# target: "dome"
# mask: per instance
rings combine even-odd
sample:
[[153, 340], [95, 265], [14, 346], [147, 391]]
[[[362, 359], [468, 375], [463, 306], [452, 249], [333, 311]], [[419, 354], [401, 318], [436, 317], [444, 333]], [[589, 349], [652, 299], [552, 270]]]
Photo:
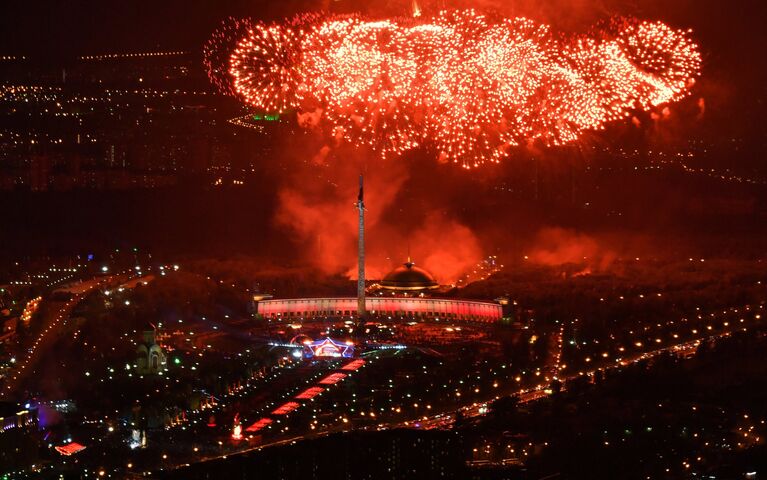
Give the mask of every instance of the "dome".
[[407, 262], [386, 275], [380, 283], [381, 288], [389, 290], [404, 290], [411, 291], [435, 289], [439, 287], [439, 285], [431, 274], [425, 270], [416, 266], [411, 262]]

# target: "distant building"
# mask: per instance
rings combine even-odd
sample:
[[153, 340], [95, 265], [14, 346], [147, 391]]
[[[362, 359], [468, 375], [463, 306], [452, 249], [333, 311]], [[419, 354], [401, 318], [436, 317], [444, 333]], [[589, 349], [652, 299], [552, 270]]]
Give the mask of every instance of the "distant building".
[[0, 473], [26, 467], [39, 460], [40, 442], [38, 430], [38, 421], [37, 410], [30, 410], [13, 403], [0, 402]]
[[161, 346], [156, 343], [156, 329], [152, 327], [143, 332], [143, 343], [139, 344], [137, 351], [137, 364], [136, 362], [137, 373], [141, 375], [150, 374], [157, 374], [163, 372], [167, 369], [167, 358]]
[[[502, 306], [496, 303], [439, 298], [378, 297], [367, 297], [365, 300], [366, 310], [371, 317], [386, 318], [448, 320], [486, 322], [499, 322], [502, 318]], [[351, 317], [357, 315], [357, 299], [352, 297], [341, 297], [339, 298], [308, 298], [264, 300], [257, 303], [257, 311], [260, 316], [267, 319], [288, 321], [314, 318]]]
[[10, 318], [5, 318], [0, 320], [2, 327], [2, 331], [0, 331], [0, 344], [13, 338], [16, 332], [18, 321], [18, 317], [12, 317]]
[[30, 189], [33, 191], [47, 191], [50, 184], [51, 168], [51, 160], [49, 156], [43, 155], [34, 155], [30, 161], [30, 171], [29, 175], [30, 181]]
[[372, 286], [378, 289], [393, 292], [408, 292], [415, 293], [438, 289], [440, 286], [431, 274], [427, 271], [416, 266], [409, 258], [406, 263], [387, 274], [379, 284]]
[[[40, 303], [42, 300], [42, 296], [39, 296], [29, 300], [25, 306], [21, 316], [21, 320], [25, 326], [28, 326], [33, 316], [37, 311], [39, 309]], [[45, 280], [49, 279], [46, 275]]]

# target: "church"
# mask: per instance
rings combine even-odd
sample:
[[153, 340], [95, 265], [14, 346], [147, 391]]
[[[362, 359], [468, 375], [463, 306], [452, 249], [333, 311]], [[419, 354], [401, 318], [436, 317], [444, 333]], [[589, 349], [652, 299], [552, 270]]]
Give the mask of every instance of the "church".
[[153, 325], [149, 324], [143, 332], [142, 341], [138, 346], [136, 352], [137, 356], [136, 363], [136, 370], [139, 375], [159, 374], [167, 370], [167, 358], [161, 346], [157, 344], [156, 337], [156, 329]]

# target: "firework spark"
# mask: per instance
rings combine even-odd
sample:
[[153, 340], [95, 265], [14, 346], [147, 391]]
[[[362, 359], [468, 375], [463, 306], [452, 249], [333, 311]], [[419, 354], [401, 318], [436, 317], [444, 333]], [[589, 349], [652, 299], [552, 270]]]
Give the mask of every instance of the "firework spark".
[[208, 67], [213, 83], [230, 85], [233, 92], [254, 107], [270, 111], [320, 112], [331, 133], [356, 145], [368, 145], [387, 157], [418, 147], [428, 148], [443, 160], [469, 167], [504, 158], [509, 147], [538, 141], [549, 146], [574, 142], [586, 131], [603, 129], [607, 124], [629, 116], [636, 109], [648, 110], [687, 95], [700, 70], [701, 56], [688, 31], [676, 30], [662, 23], [619, 19], [586, 35], [567, 37], [553, 34], [550, 28], [527, 19], [491, 17], [472, 10], [442, 12], [431, 18], [374, 20], [357, 17], [303, 17], [280, 24], [244, 23], [249, 28], [234, 44], [222, 41], [221, 30], [212, 45], [231, 46], [205, 58], [227, 58], [228, 82], [223, 82], [215, 60]]
[[203, 63], [210, 81], [221, 93], [233, 95], [237, 94], [229, 74], [229, 59], [232, 52], [242, 38], [252, 29], [257, 26], [250, 20], [231, 17], [223, 22], [210, 38], [203, 48]]

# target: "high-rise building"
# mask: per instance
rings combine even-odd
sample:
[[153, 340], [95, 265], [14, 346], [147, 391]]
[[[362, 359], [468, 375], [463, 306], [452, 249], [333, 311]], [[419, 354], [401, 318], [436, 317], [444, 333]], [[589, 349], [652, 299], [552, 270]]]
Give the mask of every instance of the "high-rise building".
[[47, 191], [50, 184], [51, 163], [50, 157], [46, 155], [33, 155], [30, 160], [30, 189], [33, 191]]

